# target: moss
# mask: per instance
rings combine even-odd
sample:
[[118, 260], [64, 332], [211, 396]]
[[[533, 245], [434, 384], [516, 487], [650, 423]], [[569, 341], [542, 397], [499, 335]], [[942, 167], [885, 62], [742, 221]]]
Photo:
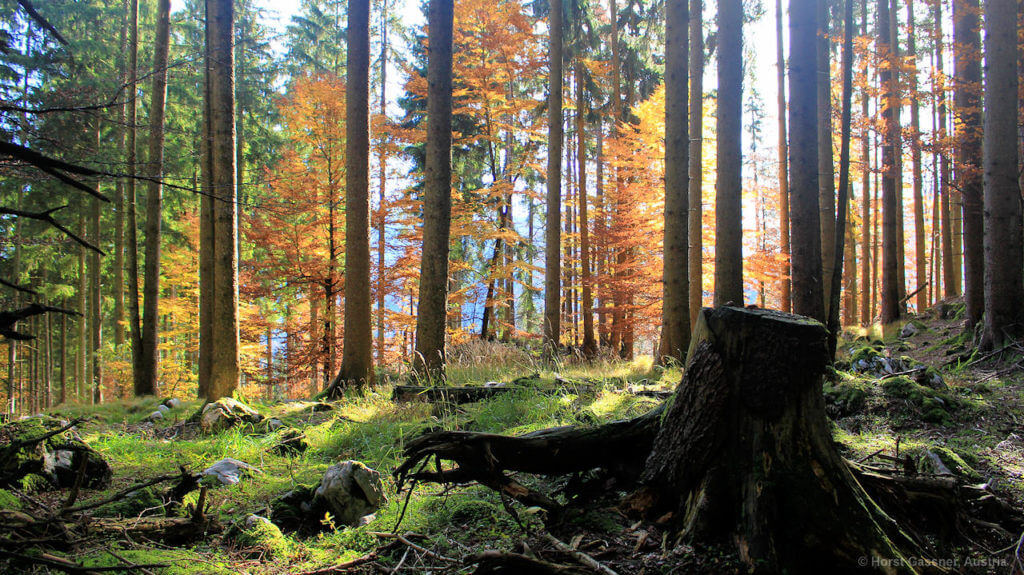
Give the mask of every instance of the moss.
[[869, 396], [869, 390], [865, 381], [857, 379], [839, 376], [835, 381], [826, 382], [823, 389], [826, 405], [826, 411], [835, 418], [840, 418], [848, 416], [863, 410]]
[[234, 525], [229, 530], [227, 536], [234, 541], [236, 545], [244, 549], [250, 554], [280, 558], [286, 557], [292, 553], [292, 545], [289, 539], [284, 535], [279, 527], [266, 518], [254, 515], [250, 515]]
[[[167, 566], [162, 568], [152, 570], [163, 575], [230, 575], [238, 572], [233, 565], [226, 561], [209, 560], [196, 552], [179, 549], [117, 549], [116, 553], [125, 560], [137, 565], [147, 565], [162, 564]], [[121, 560], [102, 550], [79, 560], [87, 568], [95, 568], [110, 567], [123, 564]]]
[[22, 508], [21, 501], [9, 491], [0, 488], [0, 509], [13, 510], [19, 510]]
[[584, 511], [581, 515], [570, 520], [571, 523], [586, 531], [610, 534], [617, 534], [623, 530], [623, 526], [619, 523], [617, 514], [607, 510], [601, 509], [589, 509]]
[[101, 515], [128, 517], [137, 517], [144, 514], [151, 514], [163, 510], [163, 502], [155, 489], [151, 487], [147, 487], [128, 494], [123, 498], [99, 509]]
[[850, 364], [855, 365], [862, 360], [869, 363], [873, 361], [874, 359], [883, 357], [881, 344], [872, 343], [871, 344], [860, 346], [853, 351], [850, 358]]
[[937, 446], [931, 449], [942, 461], [949, 469], [958, 475], [974, 482], [982, 481], [983, 477], [966, 460], [974, 458], [967, 455], [962, 456], [954, 450], [944, 447]]
[[950, 412], [958, 409], [963, 406], [962, 402], [949, 394], [923, 386], [906, 376], [897, 376], [883, 381], [882, 386], [884, 395], [891, 399], [900, 399], [907, 400], [920, 411], [922, 421], [938, 424], [947, 424], [951, 422]]

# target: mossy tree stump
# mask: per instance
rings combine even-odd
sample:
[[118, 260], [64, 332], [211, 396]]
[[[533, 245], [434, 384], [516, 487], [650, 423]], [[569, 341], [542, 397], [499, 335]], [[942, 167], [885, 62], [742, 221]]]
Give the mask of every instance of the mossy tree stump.
[[835, 449], [824, 409], [822, 378], [828, 361], [825, 329], [820, 323], [803, 317], [771, 311], [728, 307], [702, 310], [691, 342], [687, 370], [663, 419], [641, 477], [641, 486], [623, 505], [634, 512], [676, 526], [685, 537], [701, 542], [733, 545], [745, 563], [765, 572], [816, 573], [824, 566], [854, 570], [866, 564], [884, 571], [911, 571], [902, 554], [918, 548], [869, 498]]

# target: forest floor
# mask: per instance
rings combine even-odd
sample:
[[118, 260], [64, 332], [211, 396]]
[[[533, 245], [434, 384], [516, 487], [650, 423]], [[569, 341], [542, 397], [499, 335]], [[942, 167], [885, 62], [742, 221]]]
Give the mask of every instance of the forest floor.
[[[167, 565], [129, 571], [168, 574], [217, 573], [472, 573], [476, 567], [468, 559], [487, 550], [522, 553], [591, 572], [554, 543], [563, 542], [618, 574], [741, 572], [735, 557], [718, 549], [696, 548], [671, 538], [656, 526], [627, 519], [615, 508], [622, 494], [610, 491], [584, 500], [556, 526], [545, 526], [544, 511], [514, 505], [515, 517], [492, 490], [475, 484], [447, 489], [423, 484], [398, 495], [390, 473], [401, 463], [404, 443], [427, 430], [465, 430], [515, 434], [561, 425], [589, 425], [641, 415], [660, 401], [638, 391], [672, 391], [680, 378], [680, 370], [653, 368], [649, 359], [631, 362], [603, 361], [588, 365], [568, 363], [552, 371], [523, 349], [479, 342], [460, 349], [450, 372], [454, 383], [468, 385], [519, 380], [521, 388], [484, 401], [459, 405], [392, 401], [389, 386], [333, 403], [330, 411], [318, 411], [312, 402], [249, 403], [263, 414], [302, 432], [309, 447], [303, 453], [281, 454], [274, 449], [285, 430], [269, 432], [259, 426], [242, 426], [207, 434], [185, 421], [201, 404], [187, 401], [156, 424], [145, 421], [159, 401], [154, 398], [92, 407], [69, 406], [50, 413], [63, 419], [86, 417], [77, 429], [84, 440], [112, 464], [113, 484], [103, 491], [81, 489], [78, 502], [97, 501], [158, 475], [177, 473], [181, 465], [195, 473], [228, 456], [260, 469], [235, 484], [211, 486], [207, 493], [209, 513], [225, 525], [242, 525], [249, 515], [268, 516], [273, 500], [300, 485], [315, 485], [332, 463], [355, 459], [380, 472], [388, 500], [367, 524], [354, 528], [335, 525], [328, 516], [318, 534], [278, 533], [274, 530], [209, 536], [187, 546], [161, 545], [128, 535], [82, 538], [73, 549], [47, 549], [49, 555], [70, 559], [87, 568], [132, 564]], [[953, 302], [911, 318], [883, 340], [879, 329], [853, 332], [840, 344], [840, 360], [825, 386], [826, 405], [840, 449], [848, 459], [875, 466], [912, 465], [921, 472], [955, 473], [963, 482], [982, 483], [1020, 508], [1024, 501], [1024, 350], [1013, 346], [987, 356], [974, 352], [970, 337], [962, 336], [962, 304]], [[936, 558], [968, 573], [1010, 573], [1014, 554], [1021, 550], [1010, 541], [998, 548], [988, 541], [962, 541], [939, 549]], [[0, 509], [59, 508], [69, 495], [29, 476], [18, 489], [0, 490]], [[57, 572], [50, 567], [4, 554], [5, 539], [0, 538], [0, 572]], [[122, 499], [88, 512], [93, 517], [126, 517]], [[552, 494], [565, 486], [566, 478], [522, 479]], [[198, 492], [190, 493], [179, 516], [196, 503]]]

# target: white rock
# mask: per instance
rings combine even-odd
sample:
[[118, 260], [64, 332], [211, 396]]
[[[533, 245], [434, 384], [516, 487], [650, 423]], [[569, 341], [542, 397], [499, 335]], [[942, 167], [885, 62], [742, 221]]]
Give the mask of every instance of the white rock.
[[262, 471], [244, 462], [231, 458], [225, 458], [220, 460], [201, 472], [202, 476], [215, 476], [222, 484], [229, 485], [239, 483], [243, 477], [257, 473], [262, 473]]
[[165, 405], [160, 404], [157, 408], [157, 409], [160, 413], [165, 414], [169, 412], [170, 408]]
[[379, 473], [359, 462], [349, 460], [332, 466], [328, 469], [316, 490], [314, 496], [314, 506], [321, 505], [328, 510], [339, 524], [358, 525], [362, 518], [373, 513], [381, 507], [386, 500]]

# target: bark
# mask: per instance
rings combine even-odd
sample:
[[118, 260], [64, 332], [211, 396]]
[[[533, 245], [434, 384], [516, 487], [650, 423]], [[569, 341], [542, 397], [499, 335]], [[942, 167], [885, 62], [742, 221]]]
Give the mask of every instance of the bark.
[[[862, 191], [862, 230], [861, 273], [862, 283], [860, 309], [860, 323], [865, 326], [869, 325], [872, 321], [871, 308], [871, 296], [873, 284], [871, 278], [871, 253], [872, 239], [871, 216], [871, 186], [870, 127], [865, 120], [861, 133]], [[868, 9], [867, 0], [861, 0], [861, 33], [866, 36], [868, 32], [867, 25], [868, 21], [867, 16]], [[866, 120], [869, 116], [869, 94], [866, 86], [862, 91], [861, 106], [862, 117]], [[868, 59], [864, 58], [861, 68], [862, 75], [867, 79], [868, 71]]]
[[200, 142], [200, 168], [203, 193], [200, 199], [199, 279], [199, 329], [198, 398], [208, 398], [210, 394], [213, 336], [212, 326], [214, 303], [213, 297], [214, 287], [213, 249], [214, 244], [213, 197], [214, 192], [212, 174], [213, 170], [210, 123], [210, 70], [209, 43], [204, 44], [204, 78], [203, 113]]
[[562, 14], [563, 8], [561, 0], [552, 0], [550, 4], [549, 27], [548, 139], [545, 249], [544, 342], [547, 353], [555, 355], [560, 343], [560, 286], [561, 268], [560, 255], [561, 233], [561, 155], [563, 135], [562, 130], [562, 65], [563, 53]]
[[[624, 316], [624, 302], [619, 287], [625, 255], [621, 249], [607, 249], [608, 268], [605, 272], [611, 274], [616, 281], [609, 286], [609, 298], [612, 304], [610, 312], [611, 316], [611, 323], [608, 334], [608, 344], [614, 354], [621, 354]], [[616, 0], [609, 0], [611, 20], [610, 40], [612, 56], [612, 92], [611, 97], [612, 119], [612, 135], [617, 136], [619, 129], [619, 123], [623, 121], [621, 66], [619, 39], [619, 13]], [[622, 179], [615, 164], [616, 157], [612, 157], [612, 167], [615, 190], [613, 212], [611, 217], [614, 228], [620, 212], [618, 204], [622, 194]]]
[[[954, 110], [956, 115], [957, 169], [957, 180], [963, 203], [963, 221], [964, 293], [966, 305], [967, 329], [973, 328], [980, 320], [985, 308], [984, 297], [984, 226], [982, 184], [982, 139], [980, 6], [978, 0], [954, 0], [954, 59], [955, 77]], [[954, 243], [954, 271], [960, 269], [956, 257], [959, 252]], [[953, 232], [955, 242], [959, 234]]]
[[[940, 160], [940, 176], [938, 190], [941, 208], [941, 231], [943, 295], [948, 298], [958, 295], [955, 268], [954, 270], [953, 229], [950, 201], [950, 164], [947, 149], [947, 103], [946, 89], [944, 82], [936, 87], [935, 91], [939, 100], [937, 118]], [[936, 2], [933, 17], [935, 52], [936, 77], [944, 80], [943, 64], [944, 56], [944, 38], [942, 30], [942, 2]]]
[[882, 91], [884, 131], [882, 153], [882, 209], [883, 213], [882, 238], [882, 283], [880, 295], [880, 318], [883, 325], [898, 321], [901, 317], [898, 268], [904, 264], [899, 258], [899, 193], [897, 189], [897, 153], [898, 127], [896, 89], [894, 48], [891, 43], [889, 0], [879, 0], [877, 6], [878, 34], [877, 39], [878, 49], [882, 58], [888, 59], [888, 65], [880, 68], [878, 76]]
[[[94, 251], [90, 254], [89, 269], [90, 291], [90, 355], [92, 359], [91, 388], [91, 399], [93, 404], [103, 403], [103, 362], [101, 358], [102, 334], [102, 307], [101, 262], [99, 253]], [[90, 241], [98, 247], [103, 244], [100, 232], [101, 216], [101, 207], [99, 198], [91, 198], [90, 229]], [[46, 362], [46, 407], [50, 407], [50, 382], [49, 317], [46, 321], [47, 337]], [[99, 150], [101, 133], [99, 120], [96, 122], [96, 143]], [[95, 188], [99, 190], [100, 182], [98, 177]]]
[[836, 238], [836, 194], [833, 158], [833, 132], [831, 90], [831, 56], [829, 1], [820, 1], [818, 5], [817, 66], [818, 164], [818, 172], [822, 270], [825, 317], [831, 317], [833, 270], [835, 264]]
[[690, 316], [688, 273], [689, 176], [688, 155], [689, 148], [688, 121], [688, 0], [668, 0], [665, 5], [666, 25], [666, 48], [665, 157], [664, 257], [663, 274], [663, 315], [660, 356], [659, 361], [671, 360], [682, 364], [689, 346]]
[[[853, 45], [853, 0], [844, 0], [844, 31], [842, 53], [842, 85], [841, 136], [838, 210], [833, 242], [834, 253], [831, 271], [828, 312], [828, 346], [829, 356], [834, 361], [840, 328], [839, 312], [844, 261], [847, 219], [849, 203], [850, 181], [850, 150], [853, 82], [852, 73]], [[851, 268], [855, 271], [855, 262], [851, 260]]]
[[703, 183], [702, 158], [703, 130], [703, 79], [704, 69], [703, 0], [690, 0], [689, 15], [690, 26], [689, 35], [689, 74], [690, 86], [689, 109], [689, 156], [688, 160], [689, 180], [688, 230], [689, 242], [688, 265], [689, 295], [689, 324], [694, 324], [702, 306], [703, 295], [702, 204], [702, 187]]
[[597, 342], [595, 336], [593, 312], [593, 286], [591, 272], [591, 252], [588, 209], [589, 205], [587, 186], [586, 124], [585, 126], [587, 94], [583, 82], [583, 63], [578, 57], [575, 66], [577, 109], [576, 113], [578, 178], [578, 201], [582, 297], [583, 335], [583, 353], [586, 358], [593, 358], [597, 352]]
[[[115, 185], [114, 260], [114, 276], [112, 289], [114, 302], [114, 332], [115, 348], [120, 350], [125, 342], [124, 274], [125, 258], [125, 181], [119, 177]], [[130, 0], [122, 0], [123, 15], [119, 41], [118, 69], [120, 83], [125, 86], [128, 78], [127, 59], [129, 47], [128, 42], [129, 12]], [[119, 155], [126, 152], [126, 136], [127, 100], [117, 108], [116, 137]]]
[[237, 186], [235, 164], [235, 156], [233, 14], [233, 6], [231, 0], [207, 0], [207, 34], [209, 65], [209, 90], [211, 181], [213, 195], [213, 292], [212, 296], [210, 377], [207, 399], [212, 401], [232, 394], [239, 383], [238, 273], [236, 232]]
[[[86, 263], [86, 256], [84, 248], [80, 248], [78, 255], [78, 262], [77, 311], [80, 316], [77, 321], [77, 339], [75, 395], [75, 400], [81, 401], [83, 388], [91, 377], [88, 364], [90, 343], [89, 318], [89, 296], [88, 275]], [[78, 230], [80, 237], [85, 237], [86, 223], [86, 199], [80, 205], [78, 225]], [[34, 384], [34, 380], [30, 378], [30, 382]]]
[[742, 78], [743, 40], [742, 36], [743, 6], [741, 0], [722, 0], [719, 5], [718, 82], [718, 111], [716, 115], [717, 154], [716, 188], [715, 305], [743, 305], [742, 212]]
[[448, 263], [451, 211], [452, 32], [453, 24], [453, 0], [429, 0], [428, 9], [428, 119], [425, 167], [425, 190], [423, 238], [423, 251], [420, 280], [413, 366], [415, 370], [430, 377], [444, 377], [445, 352], [444, 348], [447, 304]]
[[[912, 151], [912, 166], [915, 236], [915, 288], [926, 285], [928, 264], [927, 258], [923, 192], [923, 175], [920, 121], [920, 109], [917, 76], [917, 54], [913, 2], [907, 2], [908, 36], [908, 58], [912, 63], [908, 75], [908, 91], [910, 98], [911, 114], [910, 139]], [[918, 293], [916, 301], [917, 312], [921, 313], [928, 307], [928, 294], [926, 289], [921, 289]]]
[[370, 0], [350, 0], [348, 7], [348, 34], [346, 96], [346, 214], [345, 307], [343, 351], [341, 368], [337, 382], [354, 382], [358, 389], [373, 383], [370, 274], [369, 233], [369, 21]]
[[[378, 175], [379, 182], [378, 195], [377, 236], [378, 247], [377, 260], [378, 274], [377, 297], [377, 365], [383, 365], [385, 360], [385, 298], [387, 285], [385, 264], [386, 242], [385, 226], [387, 218], [385, 194], [387, 183], [387, 150], [386, 146], [387, 134], [383, 129], [379, 136]], [[380, 66], [380, 87], [379, 111], [383, 127], [387, 122], [387, 101], [386, 96], [388, 53], [388, 0], [383, 0], [381, 10], [380, 31], [381, 39]]]
[[816, 2], [809, 0], [793, 0], [790, 11], [790, 144], [789, 151], [790, 165], [792, 277], [793, 311], [820, 320], [825, 318], [823, 302], [819, 212], [818, 205], [819, 196], [817, 152], [816, 99]]
[[1013, 340], [1024, 324], [1024, 237], [1021, 191], [1019, 182], [1017, 129], [1018, 109], [1018, 83], [1017, 64], [1019, 56], [1017, 38], [1018, 4], [1017, 0], [985, 0], [986, 59], [984, 133], [984, 256], [984, 293], [985, 297], [984, 328], [981, 348], [1000, 347]]
[[785, 64], [783, 40], [783, 15], [782, 0], [776, 0], [776, 39], [777, 73], [778, 155], [779, 204], [780, 224], [780, 246], [781, 254], [784, 258], [780, 294], [782, 311], [788, 312], [792, 310], [791, 276], [790, 199], [788, 157], [789, 152], [787, 135], [786, 108]]
[[139, 23], [139, 0], [131, 0], [129, 35], [130, 36], [128, 82], [130, 94], [128, 98], [127, 170], [128, 178], [126, 189], [127, 199], [126, 220], [126, 245], [128, 285], [129, 333], [131, 344], [133, 386], [137, 391], [142, 370], [141, 318], [139, 296], [139, 274], [137, 225], [137, 194], [136, 185], [138, 168], [137, 153], [137, 118]]
[[162, 183], [164, 155], [164, 129], [169, 43], [169, 24], [170, 0], [159, 0], [153, 66], [152, 98], [150, 108], [149, 154], [147, 175], [151, 178], [147, 191], [147, 217], [145, 229], [145, 268], [143, 293], [144, 305], [141, 340], [140, 369], [135, 378], [135, 396], [158, 394], [158, 314], [161, 241], [162, 197]]

